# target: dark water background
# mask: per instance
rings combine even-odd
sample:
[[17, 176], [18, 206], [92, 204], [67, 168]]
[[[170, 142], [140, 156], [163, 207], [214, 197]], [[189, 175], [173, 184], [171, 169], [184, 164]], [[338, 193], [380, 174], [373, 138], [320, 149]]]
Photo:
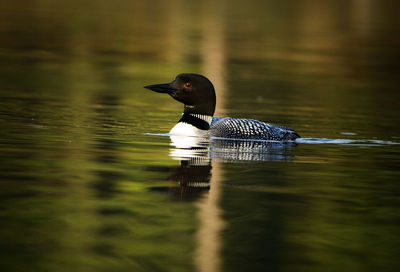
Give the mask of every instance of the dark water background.
[[[399, 116], [400, 35], [399, 2], [363, 0], [343, 1], [123, 1], [4, 1], [0, 5], [0, 271], [398, 271], [400, 264], [400, 144], [400, 128]], [[217, 90], [217, 115], [251, 118], [292, 127], [306, 138], [349, 139], [357, 142], [338, 141], [340, 144], [302, 142], [289, 146], [267, 146], [251, 149], [238, 146], [214, 146], [210, 151], [196, 150], [191, 153], [172, 146], [170, 138], [153, 134], [168, 132], [180, 116], [182, 105], [168, 97], [143, 89], [142, 85], [171, 81], [179, 72], [195, 72], [204, 74], [212, 80]]]

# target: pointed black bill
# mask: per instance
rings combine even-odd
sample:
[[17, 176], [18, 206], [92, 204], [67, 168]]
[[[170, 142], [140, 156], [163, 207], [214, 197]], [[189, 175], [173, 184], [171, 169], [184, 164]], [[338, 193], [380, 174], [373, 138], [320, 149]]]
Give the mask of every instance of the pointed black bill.
[[162, 84], [156, 84], [144, 86], [144, 88], [160, 93], [165, 93], [170, 94], [175, 91], [177, 90], [171, 86], [171, 83], [164, 83]]

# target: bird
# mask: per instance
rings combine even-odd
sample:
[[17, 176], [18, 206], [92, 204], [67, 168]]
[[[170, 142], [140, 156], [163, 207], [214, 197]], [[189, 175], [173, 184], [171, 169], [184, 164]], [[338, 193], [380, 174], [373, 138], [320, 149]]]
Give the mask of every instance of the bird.
[[176, 100], [184, 104], [184, 109], [181, 117], [175, 126], [170, 130], [169, 135], [201, 137], [208, 137], [243, 140], [291, 141], [301, 136], [291, 128], [283, 126], [273, 125], [256, 120], [227, 117], [214, 117], [216, 102], [216, 96], [214, 87], [210, 80], [203, 75], [192, 73], [182, 73], [177, 75], [173, 81], [166, 83], [148, 85], [143, 87], [155, 92], [167, 94]]

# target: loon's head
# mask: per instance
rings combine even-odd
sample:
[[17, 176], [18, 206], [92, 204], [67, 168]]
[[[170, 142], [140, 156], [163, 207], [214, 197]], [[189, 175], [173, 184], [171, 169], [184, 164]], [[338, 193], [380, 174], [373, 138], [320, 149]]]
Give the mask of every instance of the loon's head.
[[166, 93], [178, 101], [184, 103], [184, 113], [208, 115], [209, 116], [213, 116], [215, 110], [216, 98], [214, 88], [211, 82], [205, 77], [198, 74], [184, 73], [176, 76], [175, 80], [169, 83], [157, 84], [144, 86], [144, 88], [161, 93]]

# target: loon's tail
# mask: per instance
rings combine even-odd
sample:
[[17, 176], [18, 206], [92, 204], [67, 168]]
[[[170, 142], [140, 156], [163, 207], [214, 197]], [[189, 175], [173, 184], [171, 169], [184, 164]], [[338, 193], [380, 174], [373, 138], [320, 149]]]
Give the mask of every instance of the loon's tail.
[[293, 130], [289, 130], [283, 137], [282, 140], [294, 140], [298, 138], [302, 138], [301, 137], [298, 133]]

